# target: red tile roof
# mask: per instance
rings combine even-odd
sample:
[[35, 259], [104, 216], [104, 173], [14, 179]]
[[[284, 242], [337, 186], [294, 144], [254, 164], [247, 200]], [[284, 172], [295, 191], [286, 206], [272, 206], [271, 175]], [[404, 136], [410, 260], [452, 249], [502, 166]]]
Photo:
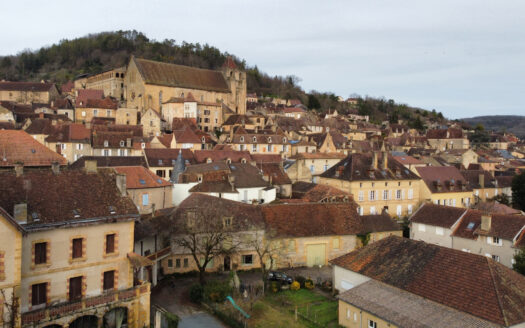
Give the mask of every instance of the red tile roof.
[[[144, 150], [147, 160], [149, 167], [173, 167], [174, 163], [177, 159], [179, 153], [181, 149], [155, 149], [147, 148]], [[182, 149], [182, 154], [183, 159], [191, 163], [195, 163], [194, 155], [192, 151], [188, 149]]]
[[252, 156], [249, 151], [220, 150], [194, 150], [194, 156], [197, 163], [206, 163], [209, 158], [212, 162], [223, 161], [230, 159], [232, 163], [238, 163], [244, 160], [249, 164], [252, 160]]
[[424, 167], [416, 167], [416, 170], [432, 193], [440, 193], [468, 191], [472, 191], [472, 189], [457, 168], [453, 166], [428, 166]]
[[332, 201], [334, 198], [338, 201], [344, 201], [345, 199], [353, 201], [353, 196], [346, 192], [336, 188], [326, 185], [321, 185], [313, 183], [303, 182], [295, 182], [292, 186], [292, 194], [294, 198], [299, 198], [305, 201], [310, 202]]
[[460, 139], [464, 137], [463, 132], [461, 129], [454, 128], [451, 128], [447, 129], [434, 129], [428, 130], [426, 135], [427, 139]]
[[0, 130], [0, 167], [13, 167], [16, 163], [20, 162], [24, 163], [24, 166], [51, 166], [52, 163], [57, 162], [61, 165], [66, 165], [68, 160], [41, 144], [24, 131], [16, 130]]
[[111, 99], [112, 98], [106, 97], [108, 98], [100, 99], [87, 99], [86, 101], [82, 102], [78, 102], [78, 98], [77, 101], [77, 107], [80, 108], [89, 108], [108, 109], [112, 109], [116, 110], [118, 107], [118, 102]]
[[125, 174], [127, 178], [126, 183], [127, 188], [132, 189], [154, 188], [163, 187], [167, 187], [171, 186], [171, 184], [153, 173], [148, 169], [142, 166], [122, 166], [120, 167], [114, 167], [115, 171], [120, 174]]
[[463, 208], [453, 207], [449, 206], [437, 205], [430, 203], [424, 203], [410, 218], [410, 222], [420, 223], [429, 225], [442, 227], [450, 229], [466, 212], [467, 210]]
[[486, 257], [409, 239], [391, 236], [335, 259], [331, 263], [426, 298], [439, 303], [504, 326], [509, 326], [525, 322], [525, 277], [498, 263]]
[[79, 90], [75, 100], [75, 104], [77, 107], [81, 106], [86, 107], [85, 104], [88, 99], [102, 99], [104, 98], [104, 94], [103, 90], [87, 89], [81, 89]]
[[54, 83], [50, 83], [28, 82], [18, 82], [4, 81], [0, 81], [0, 91], [26, 91], [47, 92], [56, 85]]
[[72, 222], [92, 218], [130, 219], [138, 216], [137, 210], [130, 198], [122, 196], [117, 187], [114, 172], [106, 170], [100, 170], [96, 173], [86, 173], [80, 170], [63, 170], [58, 174], [54, 174], [49, 170], [25, 170], [23, 175], [16, 177], [15, 172], [11, 171], [0, 172], [0, 206], [13, 215], [14, 204], [27, 203], [29, 217], [34, 213], [40, 221], [24, 226], [39, 226], [43, 224]]

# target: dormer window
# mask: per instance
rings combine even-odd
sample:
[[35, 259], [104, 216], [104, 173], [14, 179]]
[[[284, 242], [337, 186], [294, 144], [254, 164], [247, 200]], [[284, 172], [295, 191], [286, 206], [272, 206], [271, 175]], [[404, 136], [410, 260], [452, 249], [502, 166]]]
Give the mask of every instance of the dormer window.
[[104, 142], [104, 147], [108, 147], [109, 145], [109, 143], [106, 139]]
[[201, 140], [202, 140], [202, 143], [206, 143], [204, 142], [206, 141], [204, 135]]
[[240, 142], [244, 142], [244, 138], [242, 135], [240, 138]]
[[199, 175], [198, 177], [198, 181], [199, 183], [202, 182], [203, 178], [202, 175]]
[[141, 143], [141, 148], [144, 149], [145, 149], [145, 145], [147, 145], [145, 143]]
[[272, 138], [270, 137], [268, 137], [268, 143], [271, 143], [272, 142]]
[[211, 158], [207, 158], [206, 163], [212, 163], [212, 159]]
[[225, 161], [229, 164], [231, 164], [231, 162], [232, 162], [230, 158], [229, 158]]
[[227, 138], [227, 143], [230, 143], [231, 141], [230, 137]]
[[245, 164], [247, 162], [245, 158], [242, 158], [241, 161], [241, 163]]
[[224, 228], [231, 227], [233, 222], [233, 217], [223, 217], [223, 224]]
[[287, 141], [286, 137], [283, 138], [283, 143], [286, 143]]
[[120, 147], [124, 147], [125, 146], [125, 142], [121, 140], [120, 143]]
[[257, 138], [255, 135], [253, 138], [253, 143], [256, 143], [257, 142]]

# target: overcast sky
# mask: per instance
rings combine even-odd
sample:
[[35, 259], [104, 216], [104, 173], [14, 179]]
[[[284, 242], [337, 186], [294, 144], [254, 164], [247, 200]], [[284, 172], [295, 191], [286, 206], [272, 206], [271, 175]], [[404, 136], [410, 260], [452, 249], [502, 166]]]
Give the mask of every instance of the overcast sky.
[[178, 41], [208, 43], [246, 60], [249, 65], [257, 65], [259, 69], [273, 75], [295, 75], [301, 78], [304, 90], [331, 91], [346, 98], [352, 93], [388, 98], [415, 106], [440, 111], [450, 118], [500, 114], [525, 114], [522, 98], [525, 94], [525, 1], [486, 0], [404, 0], [284, 1], [265, 0], [155, 1], [92, 0], [88, 1], [31, 1], [17, 0], [3, 6], [0, 24], [0, 55], [15, 54], [24, 49], [37, 49], [65, 38], [73, 38], [100, 31], [135, 29], [158, 41], [167, 38]]

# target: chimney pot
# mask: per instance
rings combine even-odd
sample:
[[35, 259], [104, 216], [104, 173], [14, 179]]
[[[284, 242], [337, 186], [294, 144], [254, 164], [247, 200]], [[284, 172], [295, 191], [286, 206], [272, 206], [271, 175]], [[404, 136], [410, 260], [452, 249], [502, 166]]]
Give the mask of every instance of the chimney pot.
[[87, 173], [96, 173], [97, 171], [97, 161], [95, 160], [85, 160], [84, 164], [84, 168]]
[[118, 188], [120, 192], [122, 197], [128, 196], [127, 195], [127, 190], [126, 175], [124, 174], [117, 174], [116, 176], [116, 180], [117, 188]]
[[481, 216], [481, 230], [485, 231], [489, 231], [491, 228], [491, 216], [486, 214]]
[[56, 175], [58, 175], [60, 172], [60, 164], [57, 162], [53, 162], [51, 168], [52, 168], [52, 172]]
[[18, 222], [27, 222], [27, 203], [21, 203], [19, 204], [15, 204], [14, 207], [14, 219]]
[[481, 188], [484, 188], [485, 186], [485, 180], [484, 182], [485, 178], [484, 180], [485, 177], [483, 173], [480, 173], [479, 176], [479, 184]]
[[15, 163], [14, 170], [15, 168], [16, 177], [19, 177], [23, 175], [24, 171], [24, 167], [23, 163]]

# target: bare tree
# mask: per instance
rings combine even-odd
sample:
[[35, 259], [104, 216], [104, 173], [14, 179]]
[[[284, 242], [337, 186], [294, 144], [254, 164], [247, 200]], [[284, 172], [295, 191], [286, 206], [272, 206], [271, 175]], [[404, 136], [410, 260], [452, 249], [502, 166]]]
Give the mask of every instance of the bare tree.
[[[6, 327], [13, 328], [18, 326], [19, 319], [19, 299], [15, 295], [15, 289], [11, 287], [11, 291], [8, 291], [8, 289], [0, 289], [0, 299], [5, 301], [4, 302], [0, 302], [0, 306], [4, 306], [5, 314], [0, 308], [0, 316], [3, 312], [4, 317], [3, 326], [1, 327]], [[8, 301], [7, 295], [10, 296]]]
[[238, 244], [234, 240], [233, 231], [232, 218], [223, 216], [217, 213], [216, 210], [210, 207], [203, 206], [203, 207], [191, 209], [186, 209], [182, 212], [178, 213], [180, 222], [177, 226], [173, 240], [174, 244], [185, 250], [190, 252], [199, 271], [199, 281], [201, 285], [205, 285], [205, 274], [206, 268], [215, 258], [219, 258], [222, 255], [227, 255], [233, 253]]

